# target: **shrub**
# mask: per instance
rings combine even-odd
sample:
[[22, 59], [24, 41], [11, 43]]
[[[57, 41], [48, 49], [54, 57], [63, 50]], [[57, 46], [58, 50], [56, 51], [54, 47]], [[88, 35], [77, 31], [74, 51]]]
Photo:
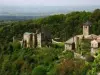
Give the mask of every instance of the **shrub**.
[[40, 65], [36, 67], [35, 67], [32, 72], [32, 75], [46, 75], [47, 70], [46, 70], [45, 66], [41, 65]]
[[94, 57], [90, 55], [87, 55], [86, 57], [86, 61], [91, 62], [93, 62], [94, 61]]
[[53, 67], [47, 74], [48, 75], [58, 75], [57, 68], [57, 66]]
[[58, 74], [56, 75], [86, 75], [88, 68], [88, 64], [87, 66], [83, 60], [68, 60], [64, 59], [64, 61], [63, 61], [59, 64], [57, 68], [57, 72]]
[[75, 58], [74, 57], [74, 53], [70, 51], [65, 51], [67, 52], [63, 53], [64, 58], [69, 59]]

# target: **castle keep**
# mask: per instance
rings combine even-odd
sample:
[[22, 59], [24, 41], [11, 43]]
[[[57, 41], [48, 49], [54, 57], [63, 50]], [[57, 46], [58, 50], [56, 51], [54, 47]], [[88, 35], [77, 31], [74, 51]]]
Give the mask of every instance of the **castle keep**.
[[91, 54], [95, 54], [95, 53], [100, 46], [100, 36], [93, 34], [89, 34], [89, 28], [91, 25], [92, 24], [88, 21], [85, 23], [83, 23], [83, 34], [81, 35], [77, 35], [71, 38], [65, 42], [65, 51], [68, 50], [76, 50], [81, 42], [79, 41], [83, 39], [90, 40], [91, 42], [90, 41], [91, 47]]

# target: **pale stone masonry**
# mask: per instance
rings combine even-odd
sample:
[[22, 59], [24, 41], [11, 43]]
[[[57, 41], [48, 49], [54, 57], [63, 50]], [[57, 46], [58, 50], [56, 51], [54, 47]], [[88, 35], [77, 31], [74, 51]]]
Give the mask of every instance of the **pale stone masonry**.
[[[79, 43], [80, 45], [80, 40], [84, 39], [92, 41], [90, 42], [91, 46], [91, 54], [95, 54], [100, 46], [100, 36], [93, 34], [89, 34], [89, 28], [91, 25], [92, 24], [88, 21], [85, 23], [83, 23], [83, 34], [81, 35], [77, 35], [71, 38], [65, 42], [65, 51], [68, 50], [76, 50], [78, 46]], [[73, 43], [74, 43], [74, 44], [73, 45]]]
[[44, 33], [46, 32], [39, 32], [37, 31], [36, 33], [32, 33], [26, 32], [23, 34], [22, 46], [28, 48], [36, 48], [36, 47], [40, 48], [44, 46], [50, 46], [51, 42], [52, 44], [51, 34], [50, 36], [49, 32]]
[[83, 38], [87, 38], [89, 35], [89, 26], [92, 24], [88, 21], [85, 23], [83, 23], [83, 34], [81, 35], [77, 35], [71, 38], [65, 42], [65, 50], [73, 50], [77, 49], [77, 45], [78, 45], [80, 40]]
[[87, 22], [83, 24], [83, 36], [85, 37], [89, 35], [89, 28], [91, 25], [91, 24], [88, 20]]
[[31, 47], [35, 46], [35, 35], [37, 34], [33, 33], [25, 32], [23, 35], [23, 46], [26, 47]]
[[41, 48], [42, 46], [42, 34], [40, 33], [38, 34], [37, 35], [37, 43], [38, 41], [37, 46]]
[[98, 47], [98, 43], [96, 39], [95, 39], [91, 41], [91, 54], [94, 55], [97, 51]]

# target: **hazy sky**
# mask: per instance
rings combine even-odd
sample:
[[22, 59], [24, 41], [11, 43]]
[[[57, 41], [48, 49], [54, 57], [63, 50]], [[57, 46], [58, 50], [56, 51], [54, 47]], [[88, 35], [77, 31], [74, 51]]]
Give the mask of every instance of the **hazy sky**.
[[16, 5], [21, 6], [75, 6], [82, 5], [80, 6], [90, 5], [88, 6], [93, 5], [100, 5], [100, 0], [0, 0], [0, 5], [7, 6], [18, 6]]

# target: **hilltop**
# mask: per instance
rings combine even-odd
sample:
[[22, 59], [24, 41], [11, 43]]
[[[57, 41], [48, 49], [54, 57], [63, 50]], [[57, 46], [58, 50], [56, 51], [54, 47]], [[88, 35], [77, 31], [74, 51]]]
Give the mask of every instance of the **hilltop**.
[[[64, 49], [64, 45], [52, 45], [49, 49], [48, 47], [38, 48], [22, 48], [20, 45], [19, 40], [21, 40], [25, 32], [34, 32], [38, 29], [45, 28], [49, 30], [47, 31], [50, 31], [52, 35], [52, 38], [60, 38], [60, 41], [64, 42], [74, 35], [81, 34], [82, 32], [82, 24], [88, 20], [91, 22], [92, 22], [92, 24], [90, 32], [91, 33], [98, 35], [100, 34], [100, 9], [97, 9], [92, 12], [83, 11], [79, 11], [73, 12], [66, 14], [61, 14], [48, 16], [43, 18], [27, 20], [23, 21], [0, 21], [0, 64], [0, 75], [94, 75], [98, 72], [100, 72], [99, 61], [100, 63], [100, 53], [97, 54], [97, 59], [95, 59], [89, 55], [88, 57], [87, 55], [87, 61], [81, 60], [83, 59], [78, 59], [74, 58], [74, 53], [70, 51], [63, 53]], [[13, 41], [13, 36], [14, 36], [16, 40], [15, 42], [11, 42]], [[84, 47], [86, 47], [85, 45]]]

